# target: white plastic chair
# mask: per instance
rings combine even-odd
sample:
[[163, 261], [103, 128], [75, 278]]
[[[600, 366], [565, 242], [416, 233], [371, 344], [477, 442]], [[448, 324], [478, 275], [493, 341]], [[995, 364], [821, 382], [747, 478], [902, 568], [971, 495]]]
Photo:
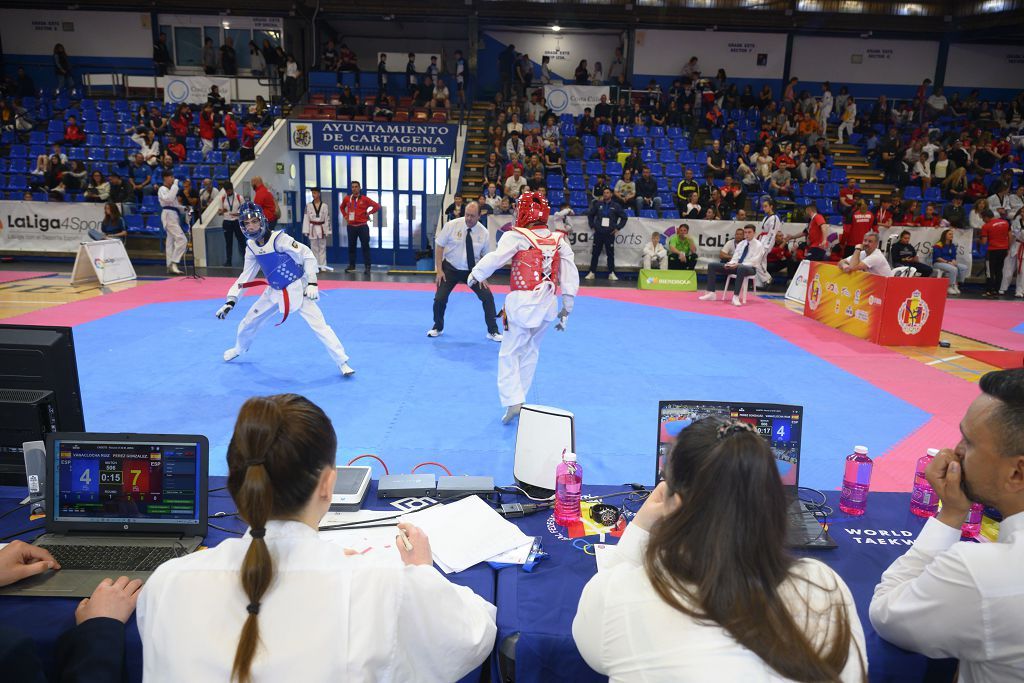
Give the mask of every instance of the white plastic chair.
[[[745, 276], [741, 285], [740, 298], [745, 305], [747, 296], [748, 286], [752, 286], [755, 296], [757, 292], [757, 278], [756, 273], [753, 275]], [[727, 276], [722, 292], [723, 292], [722, 301], [730, 300], [731, 284], [737, 275], [734, 273]]]
[[918, 271], [914, 268], [910, 266], [901, 266], [892, 269], [890, 277], [915, 277], [918, 275]]

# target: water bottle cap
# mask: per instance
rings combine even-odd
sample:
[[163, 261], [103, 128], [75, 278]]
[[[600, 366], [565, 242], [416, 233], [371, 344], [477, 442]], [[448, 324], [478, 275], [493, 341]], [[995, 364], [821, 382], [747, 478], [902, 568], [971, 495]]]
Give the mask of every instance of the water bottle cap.
[[930, 448], [928, 449], [927, 450], [927, 455], [934, 457], [938, 455], [940, 451], [939, 450], [939, 449], [934, 448]]
[[858, 445], [854, 447], [854, 452], [858, 454], [862, 454], [866, 455], [869, 451], [867, 447], [862, 445]]
[[572, 462], [576, 462], [577, 458], [576, 454], [572, 452], [564, 452], [563, 455], [563, 461]]

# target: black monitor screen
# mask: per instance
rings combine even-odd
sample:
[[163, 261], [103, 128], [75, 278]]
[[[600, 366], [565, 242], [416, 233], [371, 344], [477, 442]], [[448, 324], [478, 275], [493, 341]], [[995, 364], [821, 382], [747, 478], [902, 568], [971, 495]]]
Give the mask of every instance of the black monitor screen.
[[194, 443], [64, 440], [56, 439], [53, 443], [55, 461], [53, 486], [56, 497], [55, 521], [89, 521], [113, 523], [138, 522], [181, 524], [198, 520], [202, 456], [200, 444]]
[[657, 459], [657, 482], [663, 478], [664, 465], [675, 439], [680, 432], [695, 421], [710, 416], [719, 416], [751, 424], [768, 441], [775, 457], [784, 486], [795, 488], [798, 484], [799, 462], [802, 431], [802, 407], [776, 404], [759, 404], [705, 401], [662, 401], [659, 406], [659, 417]]

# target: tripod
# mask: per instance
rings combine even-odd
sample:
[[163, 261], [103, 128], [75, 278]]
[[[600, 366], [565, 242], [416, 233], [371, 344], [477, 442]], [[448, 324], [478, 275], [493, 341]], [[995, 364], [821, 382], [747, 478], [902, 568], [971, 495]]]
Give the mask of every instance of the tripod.
[[[185, 230], [187, 238], [186, 249], [185, 253], [182, 259], [182, 264], [184, 272], [184, 276], [189, 279], [201, 280], [206, 278], [199, 275], [196, 268], [193, 239], [192, 221], [194, 210], [191, 206], [185, 207]], [[190, 273], [189, 258], [191, 256], [191, 271]]]

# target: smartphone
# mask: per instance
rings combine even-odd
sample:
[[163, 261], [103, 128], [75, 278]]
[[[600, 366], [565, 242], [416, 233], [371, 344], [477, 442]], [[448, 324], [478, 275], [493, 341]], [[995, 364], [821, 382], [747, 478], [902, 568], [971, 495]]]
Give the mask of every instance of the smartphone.
[[371, 468], [367, 466], [336, 466], [337, 477], [332, 497], [331, 509], [335, 511], [354, 511], [360, 509], [367, 494], [371, 477]]

